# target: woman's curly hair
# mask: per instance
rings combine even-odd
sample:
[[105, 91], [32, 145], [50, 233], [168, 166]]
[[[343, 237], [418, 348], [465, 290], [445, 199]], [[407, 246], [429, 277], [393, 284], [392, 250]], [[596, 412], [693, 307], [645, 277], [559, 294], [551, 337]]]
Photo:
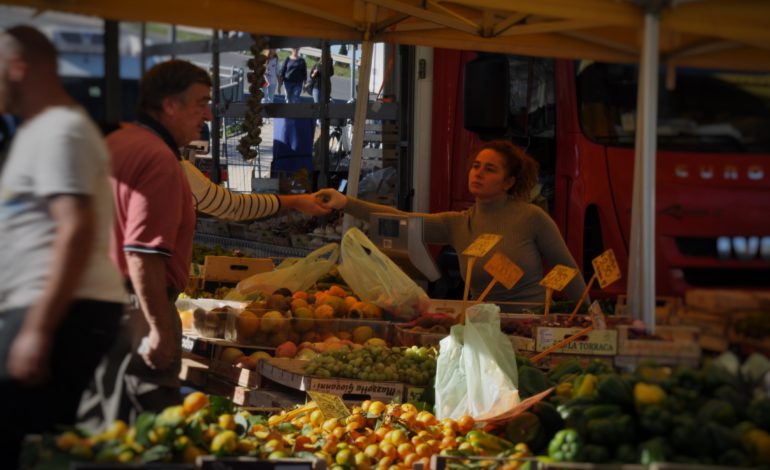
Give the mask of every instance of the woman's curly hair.
[[507, 177], [514, 177], [515, 181], [513, 186], [509, 188], [508, 193], [517, 199], [528, 201], [530, 197], [531, 190], [535, 187], [538, 178], [539, 164], [521, 148], [509, 141], [500, 139], [487, 142], [480, 146], [475, 153], [474, 158], [482, 151], [487, 149], [495, 151], [503, 157]]

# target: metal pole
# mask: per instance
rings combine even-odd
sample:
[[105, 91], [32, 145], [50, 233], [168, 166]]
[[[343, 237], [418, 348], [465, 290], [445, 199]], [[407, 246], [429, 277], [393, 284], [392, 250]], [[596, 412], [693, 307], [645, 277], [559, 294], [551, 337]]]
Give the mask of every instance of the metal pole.
[[171, 28], [171, 40], [170, 40], [172, 47], [171, 59], [175, 59], [176, 57], [175, 47], [177, 40], [177, 29], [176, 25], [172, 25]]
[[329, 180], [329, 115], [328, 117], [331, 80], [331, 72], [333, 69], [333, 64], [331, 58], [329, 40], [322, 41], [321, 61], [322, 65], [321, 75], [320, 94], [320, 155], [322, 163], [321, 174], [319, 178], [319, 187], [327, 187]]
[[146, 68], [146, 53], [145, 49], [146, 39], [146, 23], [142, 22], [140, 26], [140, 77], [145, 75]]
[[351, 99], [355, 99], [356, 93], [356, 53], [357, 45], [353, 43], [352, 47], [351, 66], [351, 76], [350, 95]]
[[629, 260], [629, 307], [634, 318], [641, 318], [646, 324], [648, 332], [655, 333], [655, 221], [657, 120], [659, 16], [653, 12], [648, 12], [645, 16], [643, 43], [639, 74], [633, 198]]
[[[354, 124], [352, 144], [351, 159], [349, 167], [347, 189], [347, 194], [353, 197], [357, 197], [363, 149], [363, 141], [369, 94], [369, 83], [371, 70], [373, 47], [373, 43], [368, 40], [362, 43], [361, 72], [358, 83], [357, 98], [355, 105]], [[351, 216], [345, 213], [343, 224], [343, 233], [347, 231], [351, 224]]]
[[219, 41], [219, 30], [214, 29], [212, 36], [212, 116], [213, 114], [211, 135], [212, 139], [212, 164], [211, 181], [217, 184], [221, 182], [220, 161], [220, 85]]
[[105, 20], [104, 25], [104, 69], [105, 91], [105, 117], [104, 119], [106, 123], [115, 124], [119, 123], [121, 119], [121, 99], [120, 76], [119, 33], [119, 22], [112, 20]]

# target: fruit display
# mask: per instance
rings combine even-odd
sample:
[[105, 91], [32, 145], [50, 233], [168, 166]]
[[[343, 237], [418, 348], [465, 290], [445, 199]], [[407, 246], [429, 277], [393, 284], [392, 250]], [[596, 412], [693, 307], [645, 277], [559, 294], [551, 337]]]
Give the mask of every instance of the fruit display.
[[401, 348], [397, 347], [389, 348], [377, 346], [368, 346], [350, 350], [342, 349], [323, 353], [311, 359], [304, 369], [306, 374], [324, 377], [339, 377], [379, 382], [388, 381], [397, 381], [413, 385], [422, 386], [432, 383], [436, 369], [436, 350], [432, 348], [419, 347]]
[[293, 410], [267, 417], [236, 410], [228, 399], [193, 392], [185, 398], [182, 405], [169, 407], [158, 414], [143, 413], [132, 428], [119, 421], [102, 434], [88, 436], [73, 430], [54, 436], [46, 436], [36, 454], [36, 468], [68, 468], [71, 461], [82, 461], [126, 463], [176, 462], [193, 463], [199, 455], [213, 455], [218, 457], [243, 456], [272, 460], [291, 457], [323, 460], [329, 468], [411, 468], [417, 461], [427, 466], [433, 454], [462, 456], [498, 456], [511, 459], [507, 470], [519, 468], [517, 459], [531, 455], [525, 446], [512, 443], [476, 428], [474, 420], [468, 416], [456, 420], [446, 419], [439, 421], [431, 412], [418, 410], [414, 404], [387, 404], [377, 401], [365, 401], [351, 410], [351, 414], [344, 418], [326, 418], [313, 402]]
[[376, 321], [382, 318], [382, 310], [374, 304], [362, 302], [339, 285], [333, 285], [325, 290], [319, 290], [312, 294], [302, 291], [292, 293], [284, 289], [279, 289], [267, 298], [254, 301], [246, 305], [242, 311], [228, 316], [226, 320], [224, 338], [235, 343], [275, 347], [288, 340], [298, 345], [304, 342], [314, 343], [324, 341], [333, 336], [343, 341], [350, 341], [361, 344], [375, 336], [387, 341], [389, 337], [389, 326], [387, 322]]

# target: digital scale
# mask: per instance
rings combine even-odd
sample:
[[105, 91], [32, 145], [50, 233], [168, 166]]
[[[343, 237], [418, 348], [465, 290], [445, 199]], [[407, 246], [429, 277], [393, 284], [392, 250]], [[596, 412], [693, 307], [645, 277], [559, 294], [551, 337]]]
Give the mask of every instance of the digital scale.
[[370, 219], [369, 237], [375, 245], [402, 269], [411, 279], [420, 280], [435, 281], [441, 277], [440, 273], [426, 246], [424, 239], [424, 221], [422, 217], [381, 213], [372, 213]]

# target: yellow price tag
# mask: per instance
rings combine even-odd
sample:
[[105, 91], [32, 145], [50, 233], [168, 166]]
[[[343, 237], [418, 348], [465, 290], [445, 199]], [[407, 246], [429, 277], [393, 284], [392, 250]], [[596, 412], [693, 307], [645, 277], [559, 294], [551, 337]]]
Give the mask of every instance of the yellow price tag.
[[339, 396], [322, 392], [312, 391], [307, 391], [307, 393], [313, 401], [315, 401], [318, 407], [326, 419], [335, 418], [343, 419], [351, 415], [350, 411]]
[[612, 249], [608, 249], [600, 255], [593, 259], [592, 262], [598, 282], [601, 288], [603, 288], [615, 282], [621, 278], [621, 273]]
[[562, 265], [556, 265], [540, 282], [541, 286], [557, 291], [562, 291], [578, 273], [578, 269]]
[[481, 258], [487, 254], [502, 238], [502, 236], [497, 234], [482, 234], [473, 241], [462, 253], [465, 256]]
[[484, 264], [484, 270], [491, 275], [492, 275], [495, 280], [510, 290], [520, 280], [524, 273], [522, 269], [502, 253], [497, 252]]

